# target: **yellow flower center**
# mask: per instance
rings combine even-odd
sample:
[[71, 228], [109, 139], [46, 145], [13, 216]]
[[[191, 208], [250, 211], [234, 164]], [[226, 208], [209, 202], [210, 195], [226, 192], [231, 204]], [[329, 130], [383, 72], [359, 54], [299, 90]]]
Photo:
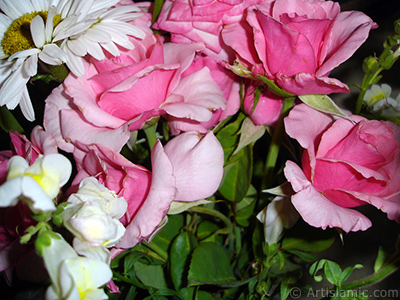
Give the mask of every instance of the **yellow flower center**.
[[[27, 13], [17, 19], [14, 20], [6, 31], [2, 40], [1, 39], [1, 44], [3, 48], [4, 53], [9, 56], [17, 52], [30, 49], [35, 47], [31, 34], [30, 27], [31, 22], [35, 17], [39, 15], [45, 22], [48, 14], [47, 11], [42, 11], [36, 12]], [[61, 17], [58, 13], [53, 20], [53, 28], [61, 21]]]

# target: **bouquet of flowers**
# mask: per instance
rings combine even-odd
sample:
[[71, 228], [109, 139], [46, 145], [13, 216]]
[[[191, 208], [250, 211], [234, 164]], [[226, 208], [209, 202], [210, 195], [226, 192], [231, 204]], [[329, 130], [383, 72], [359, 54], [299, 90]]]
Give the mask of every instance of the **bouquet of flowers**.
[[[337, 299], [395, 298], [400, 296], [398, 289], [372, 295], [366, 288], [396, 272], [400, 265], [399, 249], [394, 247], [400, 215], [400, 97], [390, 98], [391, 86], [381, 82], [383, 71], [390, 69], [400, 55], [400, 20], [395, 22], [393, 32], [384, 43], [380, 54], [373, 53], [361, 64], [364, 74], [349, 107], [332, 100], [337, 95], [350, 92], [349, 86], [329, 74], [352, 56], [378, 25], [362, 11], [342, 10], [338, 2], [321, 0], [156, 0], [152, 2], [135, 2], [128, 0], [0, 0], [0, 124], [3, 130], [0, 161], [0, 270], [3, 275], [4, 296], [12, 299], [200, 299], [297, 299], [306, 297]], [[329, 250], [344, 247], [363, 232], [367, 232], [382, 222], [388, 222], [395, 234], [390, 247], [378, 247], [373, 269], [362, 276], [356, 276], [363, 260], [350, 264], [329, 259]]]

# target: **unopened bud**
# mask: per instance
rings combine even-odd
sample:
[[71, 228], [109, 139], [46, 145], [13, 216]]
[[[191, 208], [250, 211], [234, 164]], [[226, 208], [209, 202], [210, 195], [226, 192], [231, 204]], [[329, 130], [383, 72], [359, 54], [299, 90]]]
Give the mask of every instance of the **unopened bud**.
[[364, 73], [374, 73], [379, 67], [379, 63], [376, 57], [368, 56], [370, 57], [366, 57], [363, 62], [363, 65], [362, 65]]

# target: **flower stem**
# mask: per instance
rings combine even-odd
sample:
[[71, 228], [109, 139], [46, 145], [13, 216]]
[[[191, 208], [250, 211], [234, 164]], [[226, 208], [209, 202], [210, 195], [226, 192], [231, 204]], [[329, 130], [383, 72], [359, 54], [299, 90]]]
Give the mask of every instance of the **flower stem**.
[[386, 265], [376, 272], [368, 276], [356, 281], [350, 283], [341, 287], [342, 290], [353, 290], [362, 287], [370, 285], [378, 282], [384, 279], [396, 271], [400, 268], [400, 258], [399, 253], [395, 253], [393, 257], [389, 261]]
[[382, 68], [378, 68], [373, 74], [365, 74], [363, 80], [360, 93], [357, 99], [355, 111], [355, 114], [360, 114], [364, 97], [367, 90], [370, 87], [371, 83], [375, 82], [380, 73], [383, 69]]
[[269, 148], [264, 170], [262, 181], [262, 188], [272, 187], [273, 182], [273, 174], [276, 163], [278, 156], [281, 143], [284, 132], [284, 124], [283, 120], [287, 115], [294, 104], [295, 97], [290, 97], [286, 98], [283, 98], [283, 101], [280, 115], [273, 133], [271, 143]]

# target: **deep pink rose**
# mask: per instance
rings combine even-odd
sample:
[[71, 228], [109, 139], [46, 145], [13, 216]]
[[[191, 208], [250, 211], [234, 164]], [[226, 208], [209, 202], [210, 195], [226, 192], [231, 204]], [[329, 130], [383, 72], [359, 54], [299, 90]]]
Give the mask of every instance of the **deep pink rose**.
[[371, 121], [357, 115], [351, 116], [355, 123], [343, 118], [335, 120], [330, 116], [317, 111], [301, 103], [293, 109], [285, 120], [285, 128], [289, 136], [297, 140], [305, 150], [302, 157], [302, 170], [295, 162], [288, 161], [284, 170], [285, 175], [296, 193], [292, 198], [293, 204], [306, 222], [315, 227], [336, 227], [341, 228], [346, 232], [352, 231], [365, 230], [371, 226], [370, 220], [357, 211], [351, 208], [366, 204], [370, 204], [387, 213], [389, 219], [400, 222], [400, 127], [388, 121]]
[[156, 29], [163, 30], [171, 33], [171, 41], [178, 43], [193, 43], [200, 42], [204, 43], [206, 47], [203, 52], [208, 55], [219, 61], [225, 60], [230, 62], [233, 57], [232, 50], [223, 43], [220, 36], [221, 31], [224, 25], [239, 22], [246, 8], [252, 5], [263, 2], [260, 0], [219, 0], [215, 1], [203, 0], [166, 0], [163, 5], [162, 10], [157, 21], [153, 26]]
[[340, 6], [338, 2], [315, 0], [268, 0], [263, 3], [248, 8], [246, 18], [240, 22], [225, 26], [222, 32], [223, 41], [235, 50], [239, 62], [246, 69], [255, 75], [262, 75], [273, 81], [281, 88], [287, 92], [295, 95], [314, 94], [327, 94], [337, 92], [349, 92], [347, 85], [336, 79], [327, 77], [331, 71], [353, 55], [353, 54], [367, 38], [370, 30], [376, 25], [370, 18], [361, 12], [355, 11], [340, 12]]
[[243, 102], [243, 108], [245, 112], [249, 115], [255, 125], [261, 125], [274, 126], [279, 118], [282, 106], [282, 98], [274, 94], [267, 89], [261, 89], [259, 98], [256, 104], [255, 101], [255, 91], [257, 87], [257, 83], [254, 81], [250, 81], [245, 86], [245, 94]]

